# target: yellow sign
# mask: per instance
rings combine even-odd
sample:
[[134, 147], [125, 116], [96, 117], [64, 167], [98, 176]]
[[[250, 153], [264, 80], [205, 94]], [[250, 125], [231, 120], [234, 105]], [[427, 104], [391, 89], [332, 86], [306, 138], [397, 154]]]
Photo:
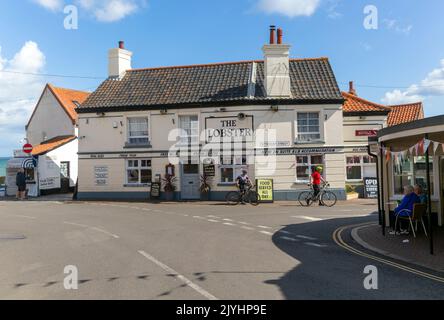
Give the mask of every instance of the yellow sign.
[[274, 202], [273, 192], [274, 190], [273, 183], [273, 179], [257, 179], [256, 181], [257, 191], [260, 198], [260, 202]]

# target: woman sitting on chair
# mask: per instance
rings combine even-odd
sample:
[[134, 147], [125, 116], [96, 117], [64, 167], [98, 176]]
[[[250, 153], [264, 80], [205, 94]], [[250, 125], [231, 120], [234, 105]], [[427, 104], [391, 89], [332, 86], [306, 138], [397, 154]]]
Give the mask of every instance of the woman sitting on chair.
[[[391, 221], [393, 222], [392, 227], [397, 216], [403, 217], [407, 217], [412, 214], [413, 210], [414, 204], [421, 203], [421, 201], [417, 194], [414, 191], [414, 187], [410, 185], [404, 187], [404, 196], [400, 204], [395, 208], [394, 213], [391, 217]], [[403, 234], [408, 234], [407, 229], [403, 229], [402, 225], [401, 225], [403, 221], [400, 221], [399, 228], [401, 229], [392, 231], [391, 234], [396, 234], [399, 230], [402, 235]]]

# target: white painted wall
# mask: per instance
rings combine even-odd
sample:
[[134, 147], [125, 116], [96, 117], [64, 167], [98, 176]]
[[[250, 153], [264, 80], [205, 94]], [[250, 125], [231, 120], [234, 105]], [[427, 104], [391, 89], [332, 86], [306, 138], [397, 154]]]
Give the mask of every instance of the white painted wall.
[[75, 127], [72, 122], [72, 121], [54, 96], [48, 88], [46, 88], [40, 101], [36, 107], [35, 112], [27, 129], [27, 140], [33, 145], [37, 145], [44, 141], [58, 136], [71, 135], [75, 135]]

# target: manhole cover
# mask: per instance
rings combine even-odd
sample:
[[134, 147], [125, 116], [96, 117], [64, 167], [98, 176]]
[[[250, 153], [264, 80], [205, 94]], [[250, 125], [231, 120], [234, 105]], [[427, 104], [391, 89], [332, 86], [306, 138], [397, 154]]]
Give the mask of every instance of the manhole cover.
[[9, 234], [0, 234], [0, 240], [22, 240], [27, 238], [23, 235]]

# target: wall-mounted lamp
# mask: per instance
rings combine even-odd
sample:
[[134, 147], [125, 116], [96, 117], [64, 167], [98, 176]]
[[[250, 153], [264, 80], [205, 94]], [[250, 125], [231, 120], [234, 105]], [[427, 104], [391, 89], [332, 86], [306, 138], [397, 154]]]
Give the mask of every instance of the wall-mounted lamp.
[[160, 112], [163, 116], [164, 115], [168, 113], [168, 109], [166, 108], [164, 108], [160, 110]]
[[273, 105], [270, 107], [271, 111], [276, 112], [280, 111], [279, 110], [279, 106], [277, 105]]
[[114, 121], [116, 122], [113, 122], [113, 128], [116, 129], [118, 128], [118, 122]]

